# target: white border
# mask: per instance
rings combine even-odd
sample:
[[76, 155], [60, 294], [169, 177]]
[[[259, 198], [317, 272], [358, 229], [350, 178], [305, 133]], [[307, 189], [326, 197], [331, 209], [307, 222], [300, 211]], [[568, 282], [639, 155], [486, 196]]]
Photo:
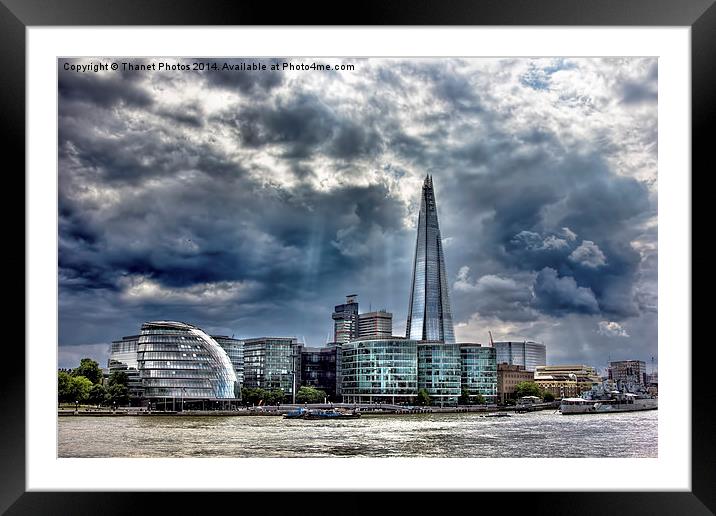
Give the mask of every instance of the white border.
[[[27, 34], [27, 254], [28, 258], [26, 340], [27, 374], [27, 490], [124, 490], [349, 489], [604, 490], [690, 490], [691, 417], [690, 408], [691, 349], [690, 292], [690, 110], [690, 28], [504, 28], [500, 27], [446, 28], [178, 28], [97, 28], [29, 27]], [[57, 56], [104, 56], [620, 56], [659, 56], [659, 335], [660, 394], [658, 459], [157, 459], [56, 459], [56, 382], [57, 302], [52, 290], [57, 288], [56, 106]]]

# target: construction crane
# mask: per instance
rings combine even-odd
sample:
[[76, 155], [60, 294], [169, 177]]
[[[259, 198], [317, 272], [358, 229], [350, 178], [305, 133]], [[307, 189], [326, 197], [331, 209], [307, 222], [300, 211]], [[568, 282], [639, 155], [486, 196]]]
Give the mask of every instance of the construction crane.
[[494, 347], [494, 343], [492, 335], [490, 330], [488, 330], [488, 335], [489, 333], [491, 347]]

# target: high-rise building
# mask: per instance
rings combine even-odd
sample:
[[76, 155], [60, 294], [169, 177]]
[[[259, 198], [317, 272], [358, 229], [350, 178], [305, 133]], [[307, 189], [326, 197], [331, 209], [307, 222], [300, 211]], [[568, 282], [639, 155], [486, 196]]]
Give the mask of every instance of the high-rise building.
[[142, 324], [137, 346], [137, 362], [144, 398], [167, 407], [169, 402], [174, 406], [180, 399], [219, 400], [235, 399], [239, 397], [238, 381], [229, 357], [213, 338], [197, 327], [186, 323], [170, 321], [155, 321]]
[[460, 347], [456, 344], [451, 344], [439, 342], [419, 342], [417, 346], [418, 366], [418, 390], [425, 389], [430, 397], [432, 405], [457, 405], [461, 392], [461, 362]]
[[358, 314], [358, 339], [388, 339], [392, 338], [392, 314], [384, 310]]
[[417, 236], [413, 266], [412, 282], [407, 322], [406, 338], [416, 340], [455, 343], [454, 331], [448, 293], [448, 283], [432, 180], [428, 174], [423, 184], [418, 222]]
[[332, 317], [334, 321], [334, 342], [341, 344], [348, 342], [357, 338], [358, 334], [358, 303], [356, 300], [357, 295], [348, 295], [346, 298], [346, 303], [340, 305], [336, 305]]
[[613, 361], [609, 363], [608, 374], [608, 378], [617, 381], [621, 381], [627, 384], [642, 385], [646, 385], [646, 367], [644, 361], [634, 360], [627, 360], [625, 361]]
[[300, 381], [301, 361], [301, 347], [296, 338], [282, 337], [263, 337], [259, 338], [244, 339], [244, 387], [251, 388], [259, 388], [267, 390], [282, 389], [285, 396], [292, 396], [295, 387], [297, 391]]
[[521, 366], [527, 371], [535, 371], [537, 367], [546, 365], [546, 345], [532, 341], [500, 341], [492, 343], [496, 353], [496, 359], [497, 363], [504, 363]]

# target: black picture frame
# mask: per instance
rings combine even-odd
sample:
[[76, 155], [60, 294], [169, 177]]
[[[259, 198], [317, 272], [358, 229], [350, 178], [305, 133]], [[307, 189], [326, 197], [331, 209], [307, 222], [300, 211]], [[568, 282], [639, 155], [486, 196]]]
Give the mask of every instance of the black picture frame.
[[[363, 0], [339, 11], [339, 3], [320, 1], [276, 5], [268, 2], [205, 0], [66, 0], [51, 2], [40, 0], [0, 0], [0, 70], [2, 81], [0, 106], [4, 165], [11, 157], [16, 166], [5, 168], [6, 178], [25, 168], [25, 31], [29, 26], [138, 25], [386, 25], [625, 26], [690, 26], [691, 30], [692, 114], [692, 178], [711, 172], [709, 127], [716, 118], [714, 97], [716, 92], [716, 0], [497, 0], [433, 2], [422, 0]], [[10, 515], [29, 514], [123, 514], [148, 511], [158, 502], [163, 512], [190, 513], [195, 506], [217, 510], [224, 506], [251, 511], [243, 493], [26, 492], [25, 481], [25, 350], [10, 337], [3, 346], [4, 366], [0, 381], [0, 509]], [[707, 384], [712, 363], [708, 357], [711, 341], [694, 339], [685, 329], [683, 345], [692, 344], [692, 393], [703, 393], [692, 397], [692, 489], [688, 492], [559, 492], [559, 480], [555, 479], [555, 492], [479, 493], [479, 506], [555, 514], [713, 514], [716, 510], [716, 442], [710, 420]], [[18, 244], [9, 258], [12, 270], [26, 270], [27, 257]], [[270, 506], [293, 511], [291, 495], [278, 498], [272, 493]], [[340, 512], [366, 511], [361, 503], [342, 505]], [[5, 208], [7, 225], [18, 215]], [[416, 493], [411, 499], [422, 504], [428, 496]], [[629, 472], [609, 472], [623, 475], [628, 484]], [[19, 186], [25, 193], [24, 178]], [[21, 327], [15, 318], [11, 324]]]

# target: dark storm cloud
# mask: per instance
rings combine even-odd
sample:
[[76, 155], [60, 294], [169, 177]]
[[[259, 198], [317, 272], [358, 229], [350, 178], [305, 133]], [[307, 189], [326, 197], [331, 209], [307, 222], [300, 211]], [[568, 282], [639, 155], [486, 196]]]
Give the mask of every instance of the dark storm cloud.
[[[215, 59], [201, 60], [211, 66], [215, 64], [219, 69], [200, 73], [210, 86], [232, 90], [237, 90], [245, 94], [267, 94], [273, 89], [281, 86], [285, 78], [281, 71], [270, 70], [272, 64], [280, 63], [280, 60], [270, 59], [221, 59]], [[267, 66], [267, 70], [252, 70], [251, 68], [254, 64]], [[239, 68], [241, 64], [245, 65], [244, 69]]]
[[[591, 138], [570, 144], [547, 119], [514, 129], [508, 122], [525, 115], [517, 108], [495, 109], [487, 73], [464, 70], [465, 60], [439, 62], [415, 60], [365, 68], [354, 84], [322, 75], [320, 84], [303, 84], [312, 78], [259, 72], [77, 78], [60, 73], [59, 132], [59, 234], [60, 344], [95, 344], [134, 332], [148, 319], [175, 319], [198, 324], [208, 331], [243, 336], [279, 335], [306, 336], [310, 346], [321, 344], [332, 329], [331, 310], [346, 294], [357, 292], [362, 309], [386, 308], [394, 313], [394, 335], [404, 333], [415, 234], [404, 222], [416, 223], [418, 197], [410, 193], [428, 170], [433, 175], [456, 324], [466, 324], [476, 315], [532, 327], [536, 339], [568, 335], [544, 322], [556, 320], [585, 336], [584, 356], [600, 357], [599, 321], [622, 325], [630, 337], [607, 344], [624, 348], [646, 325], [642, 318], [656, 311], [656, 228], [644, 229], [656, 212], [656, 198], [646, 182], [619, 173], [605, 156], [620, 152], [620, 144], [606, 128], [597, 128]], [[211, 106], [187, 92], [197, 83], [207, 95], [228, 95], [226, 105]], [[535, 91], [517, 83], [515, 91], [542, 96], [550, 89]], [[625, 78], [614, 89], [618, 99], [629, 86]], [[645, 139], [656, 130], [645, 123]], [[560, 68], [546, 69], [544, 80]]]

